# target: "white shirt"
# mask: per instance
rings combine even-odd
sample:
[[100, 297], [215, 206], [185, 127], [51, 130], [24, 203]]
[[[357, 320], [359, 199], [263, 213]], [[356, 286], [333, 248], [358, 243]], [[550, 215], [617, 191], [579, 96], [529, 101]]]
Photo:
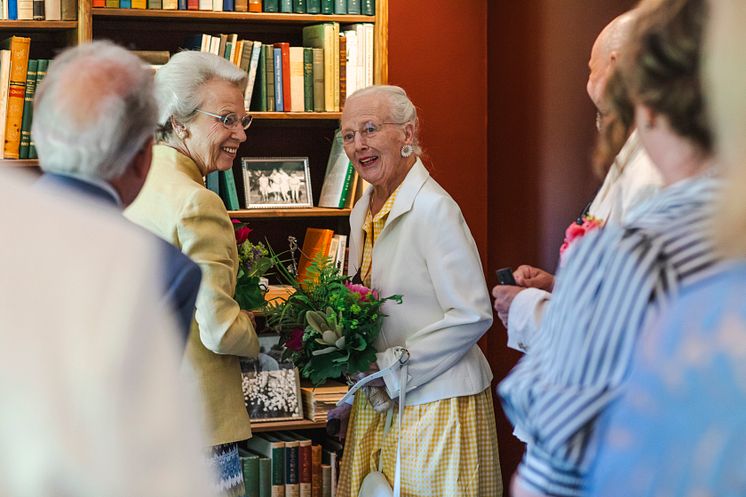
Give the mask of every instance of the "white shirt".
[[[630, 211], [658, 192], [662, 184], [662, 178], [640, 143], [635, 130], [630, 136], [610, 168], [601, 187], [589, 208], [589, 214], [607, 224], [618, 225], [627, 220]], [[508, 346], [525, 352], [538, 329], [547, 306], [551, 299], [551, 293], [533, 288], [529, 288], [518, 293], [512, 302], [509, 310], [508, 325]]]
[[202, 436], [194, 397], [187, 392], [179, 375], [180, 358], [176, 332], [170, 314], [159, 305], [156, 263], [158, 254], [154, 241], [114, 213], [81, 200], [63, 199], [32, 188], [6, 170], [0, 173], [2, 243], [0, 252], [0, 372], [0, 494], [5, 497], [47, 497], [69, 495], [78, 497], [173, 496], [211, 496], [210, 475], [201, 454]]

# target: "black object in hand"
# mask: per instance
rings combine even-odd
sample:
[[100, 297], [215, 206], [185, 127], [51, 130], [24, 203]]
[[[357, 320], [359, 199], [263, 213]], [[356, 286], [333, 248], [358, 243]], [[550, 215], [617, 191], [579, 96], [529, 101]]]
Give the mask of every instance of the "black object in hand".
[[505, 268], [501, 268], [496, 271], [497, 279], [499, 285], [507, 285], [518, 286], [513, 276], [512, 268], [507, 267]]
[[339, 434], [341, 426], [341, 420], [337, 418], [332, 418], [327, 421], [326, 430], [327, 434], [331, 436], [336, 436]]

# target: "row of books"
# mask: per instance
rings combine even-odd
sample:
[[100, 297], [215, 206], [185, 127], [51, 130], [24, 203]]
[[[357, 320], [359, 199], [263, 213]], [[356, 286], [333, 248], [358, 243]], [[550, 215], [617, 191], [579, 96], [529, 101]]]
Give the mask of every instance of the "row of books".
[[347, 235], [335, 234], [333, 230], [320, 228], [308, 227], [306, 230], [298, 264], [298, 281], [303, 281], [313, 275], [309, 274], [309, 269], [313, 261], [326, 257], [342, 271], [347, 271], [345, 266], [347, 251]]
[[30, 38], [14, 36], [0, 43], [0, 102], [0, 143], [3, 143], [2, 158], [9, 159], [31, 159], [36, 158], [36, 151], [31, 140], [31, 128], [33, 109], [33, 101], [36, 87], [46, 74], [49, 59], [29, 59]]
[[342, 445], [336, 440], [328, 438], [319, 443], [315, 443], [310, 439], [296, 432], [286, 431], [254, 434], [252, 438], [243, 443], [239, 450], [239, 454], [243, 468], [246, 497], [280, 496], [317, 497], [333, 497], [336, 493], [336, 488], [342, 451]]
[[305, 417], [315, 422], [325, 422], [329, 411], [335, 407], [337, 402], [348, 392], [348, 386], [332, 380], [328, 380], [325, 384], [315, 387], [310, 384], [301, 382], [301, 391], [303, 410]]
[[76, 0], [0, 0], [2, 7], [1, 14], [3, 20], [77, 20], [77, 4]]
[[[309, 14], [342, 15], [375, 15], [375, 0], [93, 0], [93, 8], [124, 8], [147, 9], [222, 11]], [[33, 0], [17, 0], [30, 2]]]

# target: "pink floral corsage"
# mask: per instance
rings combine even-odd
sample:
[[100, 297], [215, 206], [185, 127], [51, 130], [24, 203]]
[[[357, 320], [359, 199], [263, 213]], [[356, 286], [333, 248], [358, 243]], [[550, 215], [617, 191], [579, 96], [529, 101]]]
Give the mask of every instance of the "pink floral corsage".
[[574, 222], [566, 229], [563, 243], [560, 248], [560, 254], [561, 262], [564, 262], [566, 251], [578, 240], [590, 232], [603, 226], [603, 221], [590, 215], [586, 215], [582, 217], [583, 223]]

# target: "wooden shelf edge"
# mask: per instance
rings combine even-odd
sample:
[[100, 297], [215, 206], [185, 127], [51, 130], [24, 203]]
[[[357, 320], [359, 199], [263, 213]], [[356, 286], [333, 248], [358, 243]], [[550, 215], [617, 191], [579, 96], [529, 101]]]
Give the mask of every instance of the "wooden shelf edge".
[[39, 167], [39, 163], [37, 159], [0, 159], [0, 167]]
[[324, 22], [355, 23], [375, 23], [375, 16], [355, 15], [294, 14], [286, 13], [223, 12], [188, 10], [125, 9], [99, 8], [94, 8], [91, 13], [95, 17], [116, 17], [161, 18], [175, 19], [182, 18], [186, 19], [223, 20], [234, 20], [296, 24], [311, 24]]
[[248, 209], [233, 211], [228, 211], [230, 216], [241, 219], [252, 218], [269, 218], [278, 217], [293, 218], [316, 217], [346, 217], [350, 215], [352, 209], [338, 209], [314, 207], [315, 208], [298, 208], [276, 209]]
[[251, 425], [251, 429], [254, 433], [285, 430], [304, 429], [318, 429], [326, 427], [326, 421], [322, 422], [316, 422], [306, 419], [301, 420], [286, 421], [252, 422]]
[[341, 112], [251, 112], [251, 114], [255, 119], [268, 120], [284, 120], [288, 119], [303, 120], [339, 120], [341, 117]]
[[43, 21], [39, 20], [35, 21], [31, 20], [2, 20], [0, 23], [0, 29], [5, 30], [67, 30], [77, 28], [77, 21]]

